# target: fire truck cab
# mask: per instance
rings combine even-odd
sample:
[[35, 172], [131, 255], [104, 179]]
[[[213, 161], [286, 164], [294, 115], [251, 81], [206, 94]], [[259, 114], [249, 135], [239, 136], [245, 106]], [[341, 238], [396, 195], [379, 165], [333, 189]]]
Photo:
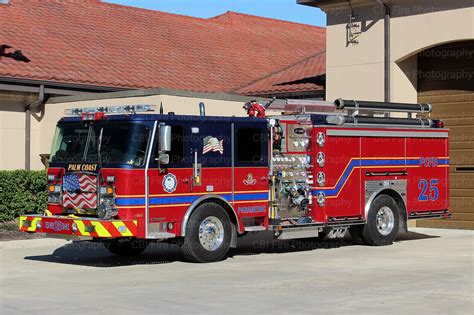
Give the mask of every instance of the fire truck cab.
[[[406, 230], [408, 219], [449, 218], [448, 168], [449, 162], [448, 130], [442, 128], [442, 122], [421, 117], [431, 111], [429, 104], [405, 104], [362, 102], [338, 100], [334, 103], [280, 100], [271, 105], [284, 111], [283, 115], [266, 116], [265, 111], [270, 104], [247, 103], [244, 107], [250, 117], [214, 117], [205, 115], [203, 104], [199, 116], [156, 114], [150, 105], [117, 106], [104, 108], [71, 109], [58, 123], [48, 170], [48, 208], [45, 215], [25, 215], [20, 218], [20, 229], [29, 232], [42, 232], [52, 236], [101, 241], [115, 255], [133, 255], [141, 253], [150, 241], [167, 241], [179, 244], [185, 257], [195, 262], [209, 262], [223, 259], [230, 248], [236, 246], [238, 237], [247, 233], [271, 230], [277, 239], [314, 239], [343, 237], [348, 231], [356, 244], [387, 245], [392, 243], [399, 231]], [[407, 113], [407, 118], [387, 118], [384, 113], [396, 111]]]

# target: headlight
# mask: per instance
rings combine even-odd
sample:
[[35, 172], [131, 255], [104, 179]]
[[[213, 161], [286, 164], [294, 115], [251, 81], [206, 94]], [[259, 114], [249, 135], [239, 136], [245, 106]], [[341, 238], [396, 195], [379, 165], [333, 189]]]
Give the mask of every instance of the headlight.
[[48, 203], [60, 204], [59, 203], [61, 202], [61, 196], [58, 194], [52, 194], [48, 195], [48, 200], [47, 198]]
[[100, 199], [100, 203], [97, 214], [99, 218], [104, 219], [110, 219], [118, 215], [118, 210], [114, 205], [114, 198], [108, 197], [101, 197]]
[[58, 204], [61, 203], [61, 189], [62, 191], [61, 185], [52, 185], [48, 186], [48, 198], [47, 196], [48, 203]]

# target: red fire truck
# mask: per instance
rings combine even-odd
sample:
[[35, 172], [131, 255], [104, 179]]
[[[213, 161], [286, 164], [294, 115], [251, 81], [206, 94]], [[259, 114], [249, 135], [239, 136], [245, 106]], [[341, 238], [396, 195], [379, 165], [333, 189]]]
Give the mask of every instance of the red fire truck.
[[[430, 104], [406, 104], [340, 100], [333, 103], [289, 100], [277, 100], [269, 108], [254, 101], [244, 105], [249, 117], [213, 117], [205, 115], [204, 104], [200, 103], [201, 115], [193, 116], [155, 113], [152, 105], [142, 105], [71, 109], [58, 123], [48, 170], [48, 209], [44, 215], [25, 215], [20, 218], [20, 230], [30, 232], [42, 232], [48, 235], [103, 242], [110, 252], [119, 255], [139, 255], [151, 241], [172, 242], [179, 244], [185, 257], [194, 262], [208, 262], [222, 260], [243, 234], [270, 230], [277, 239], [313, 239], [342, 237], [349, 231], [354, 243], [380, 246], [391, 244], [399, 231], [405, 231], [409, 219], [449, 218], [448, 168], [449, 158], [448, 130], [443, 128], [443, 122], [429, 118]], [[266, 116], [265, 110], [284, 111], [276, 116]], [[393, 118], [388, 113], [401, 112], [406, 118]]]

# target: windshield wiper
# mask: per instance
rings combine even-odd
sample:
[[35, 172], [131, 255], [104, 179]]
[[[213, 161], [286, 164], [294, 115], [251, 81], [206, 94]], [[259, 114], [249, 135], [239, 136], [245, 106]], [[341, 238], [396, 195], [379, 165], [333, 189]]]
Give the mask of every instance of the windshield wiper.
[[84, 149], [83, 159], [83, 163], [86, 162], [87, 158], [88, 151], [91, 139], [92, 129], [92, 124], [89, 124], [88, 127], [89, 127], [86, 141], [86, 145]]
[[99, 165], [100, 169], [102, 169], [101, 149], [102, 144], [103, 132], [104, 128], [101, 128], [99, 137], [98, 142], [97, 153]]

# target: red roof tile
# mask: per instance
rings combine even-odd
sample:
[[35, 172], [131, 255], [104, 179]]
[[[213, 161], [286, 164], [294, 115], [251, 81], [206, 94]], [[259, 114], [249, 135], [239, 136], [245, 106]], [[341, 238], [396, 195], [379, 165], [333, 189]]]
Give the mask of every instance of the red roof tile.
[[231, 12], [209, 19], [203, 19], [106, 3], [95, 0], [43, 1], [11, 0], [9, 5], [0, 5], [0, 20], [5, 21], [0, 29], [0, 45], [9, 45], [5, 52], [10, 54], [19, 49], [30, 62], [19, 61], [7, 56], [0, 57], [0, 76], [44, 80], [59, 82], [131, 88], [149, 88], [158, 87], [207, 92], [228, 92], [288, 67], [308, 58], [325, 49], [325, 29], [317, 27]]
[[299, 92], [320, 91], [324, 91], [324, 83], [321, 77], [325, 75], [325, 63], [326, 55], [324, 51], [316, 54], [276, 72], [271, 74], [240, 88], [233, 92], [246, 95], [260, 95], [267, 94], [288, 93]]

